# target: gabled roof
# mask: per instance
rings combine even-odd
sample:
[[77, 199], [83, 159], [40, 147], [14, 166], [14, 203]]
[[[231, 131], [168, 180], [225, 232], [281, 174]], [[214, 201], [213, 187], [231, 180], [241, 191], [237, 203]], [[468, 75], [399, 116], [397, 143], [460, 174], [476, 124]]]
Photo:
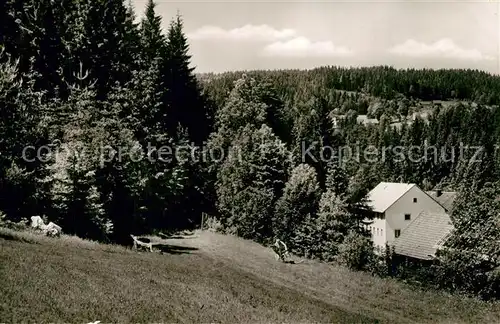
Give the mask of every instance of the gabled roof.
[[433, 259], [437, 249], [442, 246], [449, 236], [454, 227], [448, 214], [444, 213], [432, 213], [424, 211], [417, 216], [402, 232], [399, 238], [394, 241], [394, 250], [396, 254], [424, 260], [429, 260]]
[[455, 192], [442, 192], [440, 196], [437, 195], [437, 191], [426, 191], [427, 194], [441, 205], [448, 211], [452, 209], [454, 201], [456, 197], [457, 193]]
[[381, 182], [373, 189], [368, 193], [367, 198], [368, 201], [367, 204], [373, 211], [381, 213], [385, 212], [386, 210], [398, 200], [408, 191], [416, 184], [397, 183]]

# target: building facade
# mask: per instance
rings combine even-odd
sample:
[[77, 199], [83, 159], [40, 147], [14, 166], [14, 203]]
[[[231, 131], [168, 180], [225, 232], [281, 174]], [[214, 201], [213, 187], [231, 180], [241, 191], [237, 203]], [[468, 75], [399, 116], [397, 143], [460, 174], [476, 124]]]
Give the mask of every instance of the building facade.
[[446, 213], [447, 209], [439, 203], [415, 184], [395, 183], [382, 182], [370, 191], [367, 197], [368, 205], [371, 209], [372, 218], [365, 221], [365, 227], [371, 232], [374, 245], [377, 249], [384, 249], [387, 244], [391, 245], [401, 234], [422, 212], [435, 213]]

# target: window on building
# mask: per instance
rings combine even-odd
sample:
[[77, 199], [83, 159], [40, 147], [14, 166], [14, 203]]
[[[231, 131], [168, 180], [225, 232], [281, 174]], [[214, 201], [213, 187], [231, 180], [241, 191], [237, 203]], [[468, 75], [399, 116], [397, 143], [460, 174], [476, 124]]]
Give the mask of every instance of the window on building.
[[401, 232], [402, 231], [398, 229], [394, 231], [395, 235], [395, 238], [398, 238], [400, 236]]
[[413, 203], [417, 203], [417, 198], [413, 198]]
[[404, 216], [405, 220], [411, 220], [411, 214], [405, 214]]

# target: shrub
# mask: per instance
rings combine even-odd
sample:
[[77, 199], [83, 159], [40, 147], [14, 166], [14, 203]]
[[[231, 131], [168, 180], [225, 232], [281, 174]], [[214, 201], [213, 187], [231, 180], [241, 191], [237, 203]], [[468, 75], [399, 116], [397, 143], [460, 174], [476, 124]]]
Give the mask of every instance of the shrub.
[[343, 242], [339, 246], [338, 250], [337, 261], [341, 264], [353, 270], [365, 270], [372, 262], [374, 258], [373, 246], [370, 239], [356, 232], [352, 231], [346, 236]]
[[369, 271], [373, 274], [383, 277], [391, 276], [395, 273], [394, 264], [394, 248], [386, 244], [385, 248], [381, 254], [373, 253], [373, 257], [370, 263], [369, 267]]
[[7, 219], [7, 218], [6, 214], [1, 211], [0, 212], [0, 227], [2, 227], [19, 231], [21, 230], [25, 230], [27, 229], [29, 225], [29, 221], [26, 219], [24, 219], [17, 223]]
[[221, 222], [217, 219], [214, 217], [207, 217], [204, 222], [203, 227], [203, 229], [208, 229], [209, 231], [218, 232], [222, 232], [223, 230], [223, 226]]

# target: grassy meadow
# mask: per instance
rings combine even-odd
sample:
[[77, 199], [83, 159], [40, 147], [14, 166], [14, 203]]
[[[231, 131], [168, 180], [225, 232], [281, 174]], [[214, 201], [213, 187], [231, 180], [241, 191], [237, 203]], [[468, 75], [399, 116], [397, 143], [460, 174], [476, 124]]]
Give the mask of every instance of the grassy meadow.
[[85, 323], [99, 320], [103, 323], [149, 323], [153, 322], [198, 323], [275, 323], [279, 322], [368, 323], [500, 323], [500, 305], [441, 293], [420, 291], [392, 280], [376, 278], [364, 273], [355, 273], [343, 268], [308, 260], [298, 264], [277, 263], [271, 250], [253, 242], [209, 232], [200, 232], [168, 239], [151, 238], [156, 244], [154, 253], [134, 251], [124, 247], [100, 244], [66, 236], [55, 239], [0, 228], [0, 322], [11, 323], [29, 322], [44, 323], [50, 322]]

